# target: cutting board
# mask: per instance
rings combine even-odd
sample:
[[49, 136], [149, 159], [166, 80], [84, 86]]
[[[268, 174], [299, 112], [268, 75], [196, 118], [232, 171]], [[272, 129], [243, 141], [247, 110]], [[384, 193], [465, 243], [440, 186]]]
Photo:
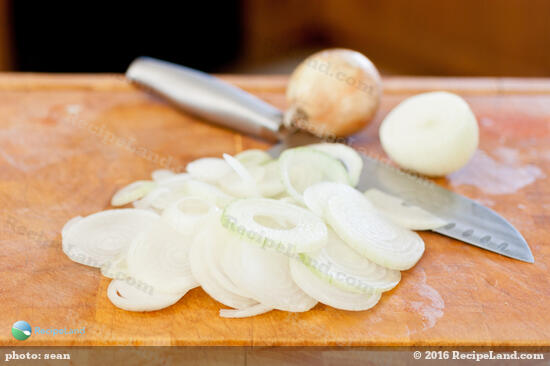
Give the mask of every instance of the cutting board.
[[[114, 307], [105, 294], [110, 280], [101, 276], [98, 270], [71, 262], [61, 250], [60, 230], [68, 219], [110, 208], [110, 198], [117, 189], [135, 180], [148, 178], [152, 170], [164, 167], [182, 171], [187, 162], [200, 157], [233, 154], [247, 148], [268, 148], [268, 143], [216, 127], [182, 113], [165, 102], [128, 84], [121, 75], [68, 75], [0, 74], [0, 344], [37, 345], [372, 345], [550, 345], [550, 182], [550, 80], [402, 78], [386, 78], [381, 108], [372, 124], [351, 139], [353, 145], [386, 160], [377, 136], [378, 125], [389, 110], [405, 98], [419, 92], [444, 89], [463, 94], [477, 116], [481, 130], [480, 149], [464, 170], [435, 182], [478, 201], [499, 212], [523, 233], [535, 256], [535, 264], [522, 263], [430, 232], [420, 233], [426, 244], [425, 254], [414, 268], [403, 273], [401, 284], [384, 294], [379, 304], [369, 311], [355, 312], [340, 311], [320, 304], [309, 312], [297, 314], [275, 311], [249, 319], [221, 319], [217, 314], [222, 306], [197, 287], [172, 307], [151, 313], [130, 313]], [[262, 77], [228, 76], [224, 79], [283, 109], [286, 77]], [[85, 328], [85, 335], [57, 335], [35, 334], [23, 342], [11, 338], [11, 325], [19, 319], [41, 328]]]

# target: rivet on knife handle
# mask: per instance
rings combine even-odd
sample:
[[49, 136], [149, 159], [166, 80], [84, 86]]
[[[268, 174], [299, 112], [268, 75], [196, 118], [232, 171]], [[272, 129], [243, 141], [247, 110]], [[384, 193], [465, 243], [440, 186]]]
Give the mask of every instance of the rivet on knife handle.
[[245, 133], [272, 140], [279, 140], [282, 121], [282, 112], [252, 95], [205, 73], [179, 65], [147, 57], [140, 57], [132, 62], [126, 73], [128, 79], [153, 91], [168, 99], [186, 111], [214, 123]]

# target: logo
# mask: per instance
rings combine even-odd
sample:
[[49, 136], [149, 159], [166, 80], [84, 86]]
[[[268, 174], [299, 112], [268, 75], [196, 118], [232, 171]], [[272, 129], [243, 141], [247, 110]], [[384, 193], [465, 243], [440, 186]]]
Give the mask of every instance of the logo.
[[12, 334], [15, 339], [20, 340], [25, 340], [31, 336], [31, 332], [32, 332], [30, 324], [25, 321], [21, 320], [14, 323], [12, 327]]

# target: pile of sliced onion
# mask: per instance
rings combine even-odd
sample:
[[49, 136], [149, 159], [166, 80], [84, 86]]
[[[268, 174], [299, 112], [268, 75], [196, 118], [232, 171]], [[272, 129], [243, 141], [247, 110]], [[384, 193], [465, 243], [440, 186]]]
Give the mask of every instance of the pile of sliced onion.
[[69, 220], [62, 230], [62, 248], [69, 258], [78, 263], [100, 268], [103, 275], [112, 279], [106, 294], [114, 305], [127, 311], [154, 311], [173, 305], [191, 289], [198, 286], [226, 308], [220, 308], [220, 316], [228, 318], [248, 317], [276, 310], [295, 312], [308, 311], [319, 302], [338, 309], [354, 311], [366, 310], [376, 305], [383, 293], [395, 287], [401, 279], [400, 271], [411, 268], [423, 254], [424, 242], [412, 229], [433, 229], [446, 223], [417, 207], [408, 206], [398, 198], [372, 189], [363, 194], [355, 189], [362, 171], [362, 158], [346, 145], [325, 143], [285, 150], [277, 160], [262, 150], [248, 150], [232, 156], [202, 158], [189, 163], [186, 172], [177, 174], [166, 169], [154, 171], [151, 180], [139, 180], [119, 190], [112, 198], [112, 206], [122, 206], [132, 203], [134, 208], [113, 209]]

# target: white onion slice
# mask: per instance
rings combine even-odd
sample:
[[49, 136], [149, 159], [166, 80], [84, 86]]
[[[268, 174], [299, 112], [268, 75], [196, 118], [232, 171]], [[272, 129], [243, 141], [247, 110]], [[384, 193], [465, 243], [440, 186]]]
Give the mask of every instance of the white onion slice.
[[100, 267], [106, 263], [114, 260], [127, 251], [135, 236], [161, 219], [158, 215], [150, 211], [137, 209], [116, 209], [98, 212], [76, 221], [66, 228], [62, 237], [62, 244], [63, 250], [68, 257], [75, 262], [94, 267]]
[[324, 217], [327, 204], [329, 199], [338, 194], [354, 195], [358, 197], [358, 199], [363, 199], [360, 192], [348, 185], [339, 183], [329, 182], [321, 182], [308, 187], [304, 192], [303, 196], [305, 205], [313, 212], [320, 217]]
[[253, 180], [253, 182], [245, 182], [241, 176], [235, 171], [233, 171], [226, 175], [218, 184], [222, 190], [235, 197], [241, 198], [258, 197], [260, 194], [257, 183], [261, 181], [266, 173], [266, 169], [262, 166], [252, 166], [248, 169], [248, 173]]
[[183, 235], [193, 235], [197, 228], [208, 216], [213, 210], [217, 210], [213, 203], [197, 197], [184, 197], [167, 207], [162, 214], [162, 219], [169, 223], [174, 228]]
[[325, 245], [327, 238], [327, 227], [321, 219], [306, 209], [287, 203], [271, 199], [259, 198], [249, 198], [235, 201], [225, 208], [221, 222], [227, 229], [232, 231], [244, 238], [262, 247], [275, 248], [280, 252], [297, 253], [312, 251]]
[[[221, 282], [217, 279], [225, 275], [218, 258], [210, 256], [213, 243], [224, 243], [223, 238], [227, 238], [227, 234], [221, 226], [218, 214], [213, 214], [202, 226], [195, 238], [192, 245], [190, 253], [191, 270], [194, 276], [206, 293], [219, 302], [227, 306], [238, 309], [245, 309], [257, 303], [256, 301], [232, 291], [234, 285], [227, 287], [225, 281]], [[226, 281], [231, 281], [228, 277]], [[217, 271], [217, 274], [212, 273]]]
[[344, 164], [348, 172], [351, 185], [355, 186], [358, 184], [363, 166], [363, 161], [359, 154], [352, 148], [344, 144], [336, 143], [320, 143], [318, 144], [308, 145], [308, 147], [326, 153], [339, 160]]
[[161, 182], [176, 175], [177, 174], [172, 171], [167, 169], [160, 169], [153, 171], [151, 174], [153, 181], [157, 182]]
[[327, 282], [347, 291], [361, 293], [380, 292], [387, 291], [395, 287], [401, 279], [401, 272], [383, 267], [358, 254], [339, 238], [333, 230], [329, 228], [329, 238], [326, 246], [315, 252], [311, 253], [304, 253], [300, 255], [300, 260], [308, 266], [313, 273]]
[[275, 160], [266, 163], [261, 166], [264, 170], [264, 173], [261, 179], [257, 182], [258, 188], [262, 196], [267, 197], [273, 197], [285, 192], [285, 187], [282, 181], [280, 171], [279, 162]]
[[134, 284], [130, 284], [127, 280], [112, 280], [108, 287], [107, 294], [110, 301], [116, 306], [124, 310], [142, 312], [159, 310], [170, 306], [176, 303], [189, 290], [176, 294], [166, 294], [158, 292], [150, 292], [148, 288], [141, 288]]
[[122, 188], [116, 192], [112, 198], [111, 203], [112, 206], [122, 206], [139, 199], [143, 197], [152, 190], [156, 187], [156, 182], [140, 180], [132, 183]]
[[190, 174], [192, 178], [211, 183], [216, 183], [227, 174], [231, 171], [231, 167], [228, 165], [224, 159], [216, 158], [200, 158], [189, 163], [186, 167], [187, 172]]
[[68, 231], [74, 224], [83, 219], [83, 217], [81, 216], [77, 216], [68, 220], [63, 227], [61, 231], [62, 238], [63, 237], [64, 237]]
[[306, 188], [312, 185], [320, 182], [327, 181], [350, 184], [349, 176], [345, 167], [341, 162], [327, 154], [310, 148], [300, 147], [286, 150], [280, 155], [279, 162], [282, 181], [288, 193], [298, 201], [303, 202], [302, 195]]
[[294, 282], [290, 274], [289, 259], [287, 255], [264, 249], [244, 241], [236, 241], [231, 243], [233, 252], [232, 258], [224, 257], [224, 260], [231, 260], [235, 263], [230, 266], [224, 266], [233, 282], [261, 304], [276, 309], [294, 312], [302, 312], [311, 309], [317, 302], [301, 290]]
[[261, 165], [266, 163], [274, 159], [266, 151], [257, 149], [250, 149], [241, 152], [235, 155], [236, 159], [246, 166], [255, 165]]
[[250, 307], [243, 309], [220, 309], [219, 313], [220, 317], [227, 318], [241, 318], [254, 316], [269, 312], [269, 311], [273, 310], [272, 308], [262, 304], [257, 304]]
[[168, 293], [178, 293], [183, 292], [198, 285], [192, 275], [189, 260], [189, 252], [192, 238], [181, 234], [165, 221], [159, 220], [146, 230], [137, 235], [128, 250], [127, 257], [128, 274], [136, 279], [149, 284], [157, 291]]
[[418, 234], [395, 224], [378, 213], [372, 204], [363, 195], [347, 194], [341, 193], [329, 199], [325, 215], [328, 222], [341, 238], [354, 249], [372, 261], [387, 268], [398, 270], [405, 270], [411, 268], [420, 258], [424, 251], [424, 243]]
[[292, 259], [290, 262], [291, 275], [296, 284], [306, 293], [313, 298], [322, 303], [338, 309], [353, 311], [359, 311], [368, 310], [378, 303], [381, 296], [380, 292], [364, 293], [358, 293], [348, 292], [326, 282], [312, 272], [307, 266], [300, 262]]
[[364, 194], [379, 212], [395, 223], [411, 230], [431, 230], [446, 225], [447, 222], [417, 206], [405, 205], [405, 202], [401, 198], [388, 194], [376, 189], [369, 189]]

